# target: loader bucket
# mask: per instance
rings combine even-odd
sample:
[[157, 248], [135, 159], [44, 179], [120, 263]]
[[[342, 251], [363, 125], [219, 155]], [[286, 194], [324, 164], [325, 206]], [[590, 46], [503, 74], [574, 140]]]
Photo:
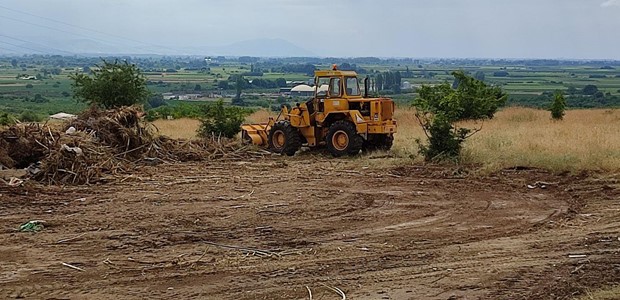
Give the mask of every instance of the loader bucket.
[[245, 124], [241, 125], [242, 139], [245, 143], [252, 144], [260, 146], [267, 146], [268, 142], [268, 131], [270, 127], [268, 123], [264, 123], [260, 124]]

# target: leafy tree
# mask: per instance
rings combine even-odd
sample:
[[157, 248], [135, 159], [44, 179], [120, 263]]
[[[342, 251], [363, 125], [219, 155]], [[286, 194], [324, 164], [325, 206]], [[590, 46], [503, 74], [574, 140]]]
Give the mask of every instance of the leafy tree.
[[378, 91], [379, 91], [383, 90], [384, 80], [384, 78], [382, 74], [378, 74], [376, 77], [376, 87]]
[[493, 73], [493, 76], [498, 77], [505, 77], [509, 76], [509, 73], [506, 71], [497, 71]]
[[287, 86], [286, 79], [282, 78], [277, 78], [275, 82], [276, 82], [277, 87], [285, 87]]
[[593, 95], [597, 93], [599, 91], [597, 86], [595, 85], [587, 85], [582, 89], [582, 93], [585, 95]]
[[49, 102], [49, 100], [45, 98], [40, 94], [35, 94], [33, 101], [33, 102], [38, 103], [44, 103]]
[[230, 89], [230, 86], [228, 82], [226, 81], [219, 81], [217, 85], [218, 89], [226, 90]]
[[201, 91], [202, 89], [201, 85], [200, 84], [196, 84], [194, 88], [194, 91]]
[[12, 67], [14, 67], [14, 68], [18, 66], [18, 61], [16, 59], [12, 59], [11, 62]]
[[111, 63], [104, 60], [102, 65], [95, 69], [92, 69], [92, 77], [82, 73], [77, 73], [70, 76], [74, 81], [72, 85], [74, 96], [78, 101], [84, 102], [107, 108], [111, 108], [123, 106], [127, 106], [146, 102], [150, 94], [146, 85], [147, 81], [145, 76], [141, 72], [135, 65], [131, 65], [126, 62], [120, 63], [117, 61]]
[[481, 120], [492, 118], [497, 109], [506, 102], [507, 96], [499, 87], [488, 86], [483, 82], [467, 75], [460, 70], [452, 73], [458, 85], [454, 88], [448, 83], [432, 86], [425, 85], [420, 88], [418, 98], [413, 102], [417, 110], [416, 116], [428, 139], [428, 144], [423, 144], [418, 140], [421, 154], [429, 161], [451, 158], [458, 158], [462, 147], [462, 142], [481, 129], [460, 128], [455, 123], [466, 120]]
[[155, 94], [150, 96], [147, 102], [147, 106], [151, 108], [152, 109], [168, 105], [167, 101], [164, 99], [162, 94]]
[[394, 74], [394, 83], [395, 87], [397, 84], [398, 88], [398, 89], [400, 93], [400, 87], [402, 83], [402, 76], [399, 71], [396, 71]]
[[234, 80], [236, 93], [234, 100], [237, 100], [238, 102], [241, 100], [241, 96], [243, 89], [245, 89], [247, 87], [248, 83], [246, 79], [242, 76], [235, 76]]
[[563, 93], [560, 91], [556, 91], [554, 95], [554, 99], [549, 109], [553, 120], [562, 120], [565, 114], [566, 102]]
[[603, 99], [605, 96], [603, 92], [602, 91], [598, 91], [592, 96], [596, 99]]
[[246, 117], [251, 111], [246, 109], [234, 106], [225, 106], [222, 100], [216, 101], [218, 102], [208, 104], [202, 107], [203, 116], [201, 118], [201, 125], [198, 130], [198, 134], [203, 137], [217, 136], [221, 136], [229, 138], [232, 138], [240, 132], [240, 127]]
[[392, 87], [394, 83], [394, 77], [392, 73], [390, 72], [385, 72], [384, 75], [384, 89], [387, 89], [392, 88]]

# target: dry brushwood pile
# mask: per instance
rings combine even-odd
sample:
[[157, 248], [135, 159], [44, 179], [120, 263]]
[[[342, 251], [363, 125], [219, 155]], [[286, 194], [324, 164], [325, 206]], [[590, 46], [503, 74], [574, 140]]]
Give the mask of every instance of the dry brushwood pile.
[[156, 127], [142, 120], [143, 112], [139, 107], [123, 107], [105, 111], [92, 108], [57, 129], [47, 125], [36, 124], [19, 124], [0, 132], [0, 164], [10, 168], [28, 168], [33, 179], [52, 184], [88, 184], [103, 180], [107, 176], [127, 172], [141, 162], [175, 161], [193, 161], [219, 159], [234, 159], [265, 155], [265, 153], [248, 146], [241, 146], [238, 142], [215, 139], [194, 141], [190, 140], [177, 140], [155, 135]]

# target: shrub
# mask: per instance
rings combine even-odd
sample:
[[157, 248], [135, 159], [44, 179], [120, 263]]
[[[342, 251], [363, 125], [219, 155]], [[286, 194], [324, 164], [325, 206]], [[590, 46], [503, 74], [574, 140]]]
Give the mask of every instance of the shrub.
[[96, 69], [92, 69], [92, 77], [82, 73], [77, 73], [70, 76], [74, 81], [72, 85], [74, 96], [77, 100], [102, 107], [109, 108], [113, 108], [123, 106], [128, 106], [145, 102], [149, 95], [146, 83], [146, 78], [135, 65], [131, 65], [126, 62], [120, 63], [117, 61], [110, 63], [104, 60], [102, 65]]
[[44, 103], [49, 102], [49, 100], [41, 95], [42, 94], [35, 94], [34, 98], [33, 98], [32, 102], [39, 103]]
[[565, 114], [566, 102], [563, 93], [560, 91], [556, 91], [554, 97], [554, 99], [551, 105], [549, 110], [551, 114], [552, 119], [555, 120], [562, 120]]
[[462, 142], [481, 129], [460, 128], [454, 123], [466, 120], [482, 120], [493, 117], [498, 108], [506, 102], [507, 96], [499, 87], [488, 86], [483, 82], [467, 75], [460, 71], [452, 73], [455, 78], [454, 89], [447, 83], [434, 86], [422, 86], [419, 91], [419, 97], [414, 101], [414, 105], [417, 109], [416, 116], [422, 127], [429, 142], [425, 144], [418, 140], [420, 151], [427, 161], [443, 160], [450, 158], [458, 158], [462, 148]]
[[147, 106], [151, 108], [157, 108], [163, 106], [168, 105], [167, 101], [165, 100], [161, 94], [155, 94], [150, 96], [147, 102]]
[[202, 107], [203, 115], [201, 119], [201, 124], [198, 130], [198, 134], [203, 137], [216, 136], [223, 136], [228, 138], [232, 138], [240, 132], [240, 127], [246, 116], [250, 114], [250, 110], [234, 106], [225, 106], [222, 100], [216, 101], [218, 102], [208, 104]]
[[40, 122], [44, 119], [41, 116], [32, 111], [28, 111], [30, 110], [22, 112], [18, 117], [18, 120], [22, 122]]
[[11, 125], [15, 123], [15, 119], [9, 114], [5, 112], [0, 112], [0, 126], [6, 126]]
[[593, 95], [597, 93], [599, 91], [597, 86], [595, 85], [593, 85], [589, 84], [591, 85], [587, 85], [582, 89], [582, 93], [585, 95]]

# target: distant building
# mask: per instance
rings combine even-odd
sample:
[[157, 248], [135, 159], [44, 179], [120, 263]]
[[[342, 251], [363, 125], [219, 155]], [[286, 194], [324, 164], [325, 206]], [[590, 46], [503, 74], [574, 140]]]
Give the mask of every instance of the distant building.
[[162, 96], [164, 100], [196, 100], [201, 98], [204, 96], [201, 94], [179, 94], [167, 93], [163, 93]]
[[291, 89], [290, 94], [293, 97], [312, 97], [314, 94], [315, 88], [308, 85], [302, 84], [296, 86]]
[[409, 90], [412, 89], [412, 84], [409, 82], [408, 81], [404, 81], [401, 85], [401, 89], [405, 90]]
[[202, 95], [200, 94], [184, 94], [182, 95], [178, 95], [178, 100], [196, 100], [202, 97]]
[[284, 88], [280, 88], [279, 90], [279, 94], [286, 95], [290, 95], [291, 91], [291, 88], [286, 87]]

